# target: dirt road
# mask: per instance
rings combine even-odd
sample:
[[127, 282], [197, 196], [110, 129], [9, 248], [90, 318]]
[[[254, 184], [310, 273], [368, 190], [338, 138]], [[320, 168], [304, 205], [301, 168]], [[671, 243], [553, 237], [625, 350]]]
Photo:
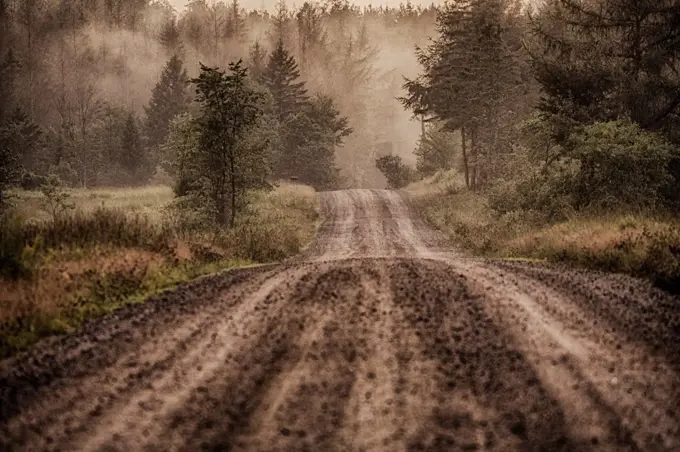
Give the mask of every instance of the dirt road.
[[252, 451], [333, 451], [574, 450], [647, 451], [680, 450], [680, 301], [631, 278], [557, 269], [545, 266], [464, 258], [450, 251], [394, 191], [351, 190], [320, 194], [325, 218], [317, 240], [303, 256], [280, 266], [235, 271], [193, 283], [141, 305], [132, 306], [91, 324], [81, 333], [39, 345], [29, 356], [0, 363], [0, 450], [125, 451], [217, 450]]

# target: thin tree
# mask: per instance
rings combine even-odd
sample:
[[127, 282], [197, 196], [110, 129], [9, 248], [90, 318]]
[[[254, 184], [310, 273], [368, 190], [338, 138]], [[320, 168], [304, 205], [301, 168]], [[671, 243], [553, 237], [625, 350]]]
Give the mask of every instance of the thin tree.
[[267, 186], [266, 179], [267, 172], [262, 159], [248, 146], [244, 145], [249, 134], [256, 126], [262, 113], [263, 94], [247, 86], [247, 70], [240, 59], [238, 62], [229, 64], [230, 75], [216, 68], [211, 68], [201, 64], [201, 72], [199, 76], [191, 80], [196, 86], [197, 101], [201, 104], [201, 115], [196, 120], [199, 136], [199, 144], [196, 162], [199, 166], [205, 180], [199, 191], [212, 202], [214, 220], [220, 225], [235, 226], [238, 211], [243, 205], [245, 190]]

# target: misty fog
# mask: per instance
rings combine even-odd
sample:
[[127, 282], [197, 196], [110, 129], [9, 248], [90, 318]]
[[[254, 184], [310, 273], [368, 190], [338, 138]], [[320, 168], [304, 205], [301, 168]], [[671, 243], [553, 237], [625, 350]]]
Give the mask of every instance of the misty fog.
[[[409, 3], [393, 8], [359, 6], [339, 1], [294, 6], [283, 2], [263, 6], [211, 0], [179, 1], [129, 1], [84, 3], [52, 0], [8, 1], [8, 10], [15, 20], [5, 24], [7, 39], [3, 45], [22, 57], [15, 83], [15, 101], [38, 125], [57, 134], [66, 127], [75, 127], [85, 136], [102, 106], [133, 111], [141, 121], [153, 88], [171, 54], [159, 41], [162, 29], [176, 19], [182, 45], [182, 57], [190, 78], [198, 75], [199, 63], [226, 68], [229, 62], [242, 58], [247, 62], [252, 45], [258, 41], [269, 53], [278, 37], [282, 38], [288, 51], [295, 57], [310, 94], [321, 93], [331, 96], [354, 131], [336, 151], [336, 163], [351, 186], [384, 186], [384, 181], [373, 165], [377, 149], [390, 149], [409, 163], [415, 161], [412, 152], [420, 133], [420, 125], [395, 99], [401, 95], [404, 77], [416, 77], [419, 68], [414, 47], [427, 45], [428, 37], [435, 35], [436, 8], [415, 6]], [[228, 29], [238, 22], [242, 29], [234, 33]], [[305, 17], [299, 13], [307, 7]]]

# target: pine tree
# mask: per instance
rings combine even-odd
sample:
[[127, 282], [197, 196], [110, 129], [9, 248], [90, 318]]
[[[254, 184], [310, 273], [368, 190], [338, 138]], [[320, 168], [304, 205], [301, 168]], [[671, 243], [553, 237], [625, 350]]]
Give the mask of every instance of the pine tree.
[[121, 147], [120, 164], [129, 174], [141, 177], [148, 176], [148, 161], [145, 155], [137, 119], [133, 112], [129, 112], [125, 120], [122, 132], [121, 141]]
[[274, 113], [279, 122], [283, 124], [292, 114], [301, 110], [308, 100], [307, 92], [304, 81], [300, 81], [300, 72], [297, 64], [293, 56], [288, 53], [284, 46], [283, 40], [280, 39], [275, 50], [271, 54], [266, 68], [262, 76], [262, 84], [272, 93]]
[[247, 27], [244, 15], [237, 0], [232, 0], [227, 16], [225, 24], [225, 38], [236, 41], [239, 43], [244, 43], [247, 38]]
[[183, 52], [183, 44], [182, 44], [180, 31], [175, 18], [173, 17], [163, 25], [158, 38], [161, 45], [164, 49], [167, 55], [181, 55]]
[[188, 83], [188, 77], [182, 61], [177, 55], [173, 55], [164, 68], [157, 83], [152, 92], [149, 106], [145, 108], [146, 116], [146, 133], [149, 145], [153, 148], [164, 142], [167, 136], [169, 123], [176, 115], [186, 112], [191, 101], [187, 91]]
[[267, 56], [267, 52], [260, 43], [258, 39], [251, 47], [249, 54], [249, 61], [248, 65], [249, 71], [253, 79], [259, 82], [262, 82], [262, 78], [267, 64], [266, 60]]

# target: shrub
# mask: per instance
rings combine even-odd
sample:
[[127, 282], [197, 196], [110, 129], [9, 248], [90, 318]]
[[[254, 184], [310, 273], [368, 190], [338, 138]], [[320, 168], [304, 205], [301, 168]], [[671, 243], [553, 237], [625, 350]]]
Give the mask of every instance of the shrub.
[[659, 207], [665, 201], [664, 196], [673, 182], [668, 168], [678, 151], [657, 135], [640, 129], [637, 125], [627, 120], [599, 123], [579, 128], [572, 135], [561, 156], [542, 168], [528, 163], [523, 174], [494, 188], [490, 194], [490, 207], [502, 214], [516, 210], [542, 212], [548, 220], [563, 220], [569, 216], [569, 212], [589, 210], [597, 211], [640, 210]]
[[377, 158], [376, 161], [376, 166], [386, 178], [390, 188], [396, 189], [404, 187], [415, 180], [415, 171], [407, 165], [403, 163], [401, 157], [393, 155], [388, 155]]

